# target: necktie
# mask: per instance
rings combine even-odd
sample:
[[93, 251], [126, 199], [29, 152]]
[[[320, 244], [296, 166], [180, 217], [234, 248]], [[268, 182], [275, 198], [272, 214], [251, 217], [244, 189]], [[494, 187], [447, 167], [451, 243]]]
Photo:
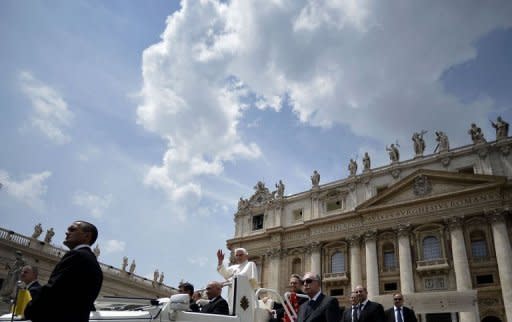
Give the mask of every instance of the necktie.
[[397, 316], [396, 321], [399, 322], [403, 322], [402, 316], [401, 313], [401, 308], [399, 307], [397, 307], [396, 312], [397, 312]]
[[357, 322], [358, 320], [358, 309], [357, 305], [353, 305], [352, 308], [352, 322]]

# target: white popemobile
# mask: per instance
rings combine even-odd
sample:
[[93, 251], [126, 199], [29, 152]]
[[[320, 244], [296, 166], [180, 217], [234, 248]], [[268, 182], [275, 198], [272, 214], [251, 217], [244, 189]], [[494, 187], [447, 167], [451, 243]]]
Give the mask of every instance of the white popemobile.
[[[102, 321], [117, 322], [134, 322], [153, 321], [168, 322], [172, 321], [217, 322], [229, 321], [250, 322], [261, 322], [268, 321], [269, 317], [269, 310], [262, 302], [258, 300], [260, 293], [264, 292], [282, 303], [286, 313], [291, 316], [296, 320], [296, 313], [289, 309], [292, 307], [288, 299], [288, 294], [285, 294], [285, 301], [275, 290], [260, 288], [253, 290], [246, 276], [237, 276], [231, 283], [227, 283], [228, 287], [233, 287], [233, 306], [231, 309], [231, 315], [219, 315], [191, 312], [189, 310], [189, 294], [178, 294], [174, 295], [169, 298], [163, 298], [156, 300], [136, 300], [126, 301], [112, 300], [98, 301], [96, 306], [100, 309], [91, 313], [89, 322], [98, 322]], [[27, 321], [20, 317], [13, 317], [10, 313], [0, 317], [0, 321]], [[109, 306], [109, 310], [103, 310], [101, 309]]]

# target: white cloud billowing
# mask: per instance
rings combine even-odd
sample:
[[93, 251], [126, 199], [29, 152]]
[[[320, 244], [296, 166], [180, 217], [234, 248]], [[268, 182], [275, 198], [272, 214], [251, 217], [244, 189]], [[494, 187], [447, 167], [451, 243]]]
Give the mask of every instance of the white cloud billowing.
[[48, 139], [57, 144], [64, 144], [71, 141], [70, 136], [65, 132], [69, 127], [73, 119], [73, 113], [70, 111], [66, 102], [56, 90], [38, 80], [29, 72], [20, 72], [19, 77], [22, 91], [27, 95], [31, 102], [33, 110], [31, 114], [30, 126], [46, 136]]
[[45, 205], [43, 198], [46, 193], [48, 188], [45, 181], [53, 174], [48, 171], [32, 174], [24, 176], [27, 178], [17, 181], [13, 180], [6, 171], [0, 169], [0, 182], [2, 185], [1, 189], [6, 191], [7, 194], [18, 201], [27, 205], [37, 210], [43, 210]]
[[102, 217], [104, 213], [110, 205], [112, 201], [112, 195], [110, 194], [103, 196], [96, 195], [91, 193], [82, 191], [79, 191], [74, 194], [73, 199], [73, 204], [85, 208], [93, 217], [98, 218]]
[[114, 240], [106, 240], [103, 245], [103, 248], [106, 253], [114, 253], [121, 252], [125, 250], [126, 244], [124, 241]]
[[[202, 197], [200, 175], [220, 175], [225, 161], [241, 158], [256, 158], [262, 156], [258, 145], [240, 139], [237, 126], [246, 108], [271, 108], [279, 111], [286, 99], [300, 120], [313, 126], [329, 127], [335, 124], [347, 125], [355, 135], [372, 138], [387, 144], [421, 129], [446, 130], [455, 146], [466, 136], [467, 127], [474, 119], [482, 119], [491, 109], [492, 101], [484, 97], [466, 105], [444, 91], [440, 79], [444, 71], [475, 56], [475, 42], [494, 28], [512, 26], [512, 1], [499, 1], [490, 5], [477, 1], [424, 2], [338, 1], [269, 1], [262, 5], [260, 1], [234, 0], [227, 3], [212, 0], [199, 2], [182, 1], [182, 8], [169, 17], [160, 42], [144, 50], [142, 101], [137, 112], [139, 123], [169, 141], [161, 165], [151, 166], [144, 183], [164, 190], [172, 201], [186, 200], [190, 205]], [[247, 97], [257, 97], [252, 103]]]
[[207, 257], [203, 256], [200, 256], [196, 257], [191, 257], [187, 258], [188, 262], [191, 264], [195, 266], [204, 267], [209, 261]]

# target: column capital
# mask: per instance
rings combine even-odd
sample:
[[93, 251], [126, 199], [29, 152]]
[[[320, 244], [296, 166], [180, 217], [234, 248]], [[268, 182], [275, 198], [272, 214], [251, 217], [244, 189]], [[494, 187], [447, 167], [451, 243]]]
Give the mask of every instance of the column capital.
[[465, 217], [461, 216], [459, 217], [451, 217], [446, 219], [445, 222], [448, 226], [451, 232], [452, 231], [458, 229], [462, 229], [464, 218]]
[[278, 258], [282, 255], [283, 251], [282, 249], [278, 248], [270, 248], [266, 250], [265, 255], [266, 257], [273, 258]]
[[352, 247], [356, 247], [360, 246], [361, 238], [359, 235], [352, 235], [352, 236], [348, 238], [348, 240], [351, 248]]
[[368, 241], [376, 241], [377, 231], [375, 230], [371, 230], [364, 233], [364, 238], [365, 242]]
[[508, 212], [504, 211], [495, 210], [493, 211], [486, 212], [486, 216], [488, 220], [491, 224], [496, 223], [505, 223], [505, 214]]
[[409, 237], [409, 236], [411, 229], [411, 225], [407, 223], [408, 224], [404, 224], [400, 223], [396, 229], [397, 233], [398, 236], [401, 237], [406, 236], [404, 237]]
[[312, 253], [316, 251], [320, 251], [321, 247], [321, 246], [320, 242], [316, 241], [314, 241], [306, 245], [307, 253]]

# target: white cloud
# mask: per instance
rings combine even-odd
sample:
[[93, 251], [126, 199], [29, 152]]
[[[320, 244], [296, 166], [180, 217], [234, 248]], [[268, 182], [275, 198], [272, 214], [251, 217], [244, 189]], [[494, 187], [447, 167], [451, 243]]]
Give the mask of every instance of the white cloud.
[[106, 240], [104, 244], [104, 249], [106, 253], [112, 253], [121, 252], [125, 250], [126, 243], [124, 241], [114, 240]]
[[65, 133], [65, 129], [69, 128], [73, 118], [73, 113], [69, 110], [66, 102], [57, 91], [33, 77], [32, 73], [26, 72], [21, 72], [19, 76], [22, 90], [31, 101], [33, 109], [30, 122], [31, 127], [37, 130], [43, 134], [49, 139], [55, 143], [60, 144], [68, 143], [72, 140], [69, 135]]
[[6, 191], [8, 195], [21, 202], [35, 209], [40, 210], [44, 209], [44, 202], [42, 198], [46, 193], [48, 188], [45, 182], [51, 175], [52, 173], [48, 171], [44, 171], [40, 173], [27, 175], [25, 179], [18, 181], [12, 180], [7, 172], [3, 170], [0, 170], [0, 182], [2, 185], [2, 189]]
[[[335, 124], [347, 125], [354, 134], [389, 144], [397, 138], [406, 138], [419, 129], [445, 130], [455, 146], [467, 138], [467, 127], [473, 121], [487, 116], [493, 101], [483, 98], [466, 105], [444, 91], [440, 82], [441, 74], [452, 66], [474, 58], [476, 40], [495, 28], [512, 25], [512, 1], [501, 1], [485, 4], [477, 0], [430, 3], [418, 1], [407, 2], [308, 0], [269, 1], [262, 5], [260, 1], [238, 0], [227, 2], [208, 0], [198, 2], [184, 0], [181, 9], [168, 18], [162, 41], [144, 50], [142, 67], [144, 82], [141, 92], [142, 102], [137, 110], [138, 122], [146, 128], [167, 139], [169, 144], [161, 165], [151, 166], [144, 183], [165, 191], [171, 200], [187, 202], [193, 206], [203, 195], [200, 177], [206, 175], [221, 175], [224, 162], [241, 158], [258, 158], [262, 153], [256, 144], [242, 141], [237, 128], [243, 113], [247, 108], [272, 108], [278, 111], [283, 101], [291, 102], [293, 111], [301, 121], [313, 126], [329, 127]], [[408, 149], [412, 142], [401, 143], [403, 149]], [[257, 98], [251, 105], [249, 97]]]
[[73, 203], [78, 206], [85, 208], [92, 216], [98, 218], [102, 217], [104, 213], [110, 205], [112, 200], [112, 195], [110, 194], [103, 196], [95, 195], [89, 192], [79, 191], [74, 194], [73, 199]]

